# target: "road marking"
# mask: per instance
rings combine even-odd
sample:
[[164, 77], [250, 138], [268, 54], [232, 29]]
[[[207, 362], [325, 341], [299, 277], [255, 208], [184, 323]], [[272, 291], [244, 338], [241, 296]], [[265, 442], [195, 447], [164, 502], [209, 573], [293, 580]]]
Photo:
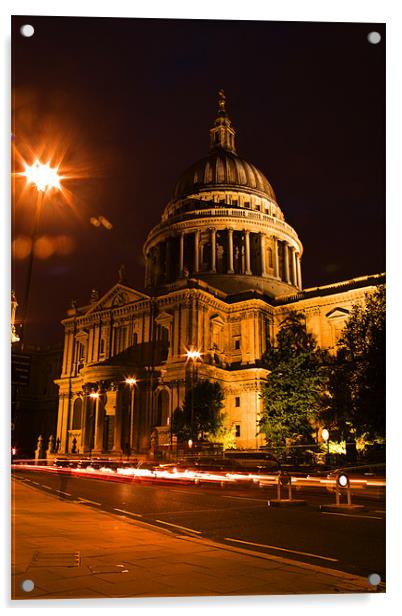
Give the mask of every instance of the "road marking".
[[68, 496], [72, 496], [71, 494], [60, 490], [56, 490], [57, 493], [62, 494]]
[[291, 553], [300, 555], [313, 557], [333, 562], [340, 562], [336, 559], [315, 554], [299, 551], [282, 548], [275, 546], [269, 545], [250, 542], [235, 539], [231, 538], [223, 538], [226, 540], [238, 543], [254, 546], [262, 547]]
[[[187, 495], [193, 496], [194, 494], [193, 492], [189, 492], [185, 490], [169, 489], [169, 492], [173, 492], [182, 494]], [[197, 491], [197, 495], [201, 493]], [[204, 494], [205, 494], [205, 492], [201, 492]]]
[[190, 532], [198, 534], [201, 534], [201, 531], [199, 531], [182, 526], [175, 524], [169, 523], [158, 519], [154, 521], [177, 528], [183, 529]]
[[364, 515], [351, 514], [334, 512], [321, 512], [322, 514], [333, 515], [355, 518], [365, 518], [383, 520], [384, 518], [376, 516]]
[[387, 512], [384, 510], [374, 510], [375, 513], [379, 513], [384, 514]]
[[40, 483], [32, 480], [27, 479], [26, 481], [28, 481], [36, 485], [41, 485]]
[[266, 499], [256, 498], [247, 497], [233, 496], [222, 496], [222, 498], [236, 499], [243, 500], [248, 500], [261, 502], [265, 504], [266, 503]]
[[43, 484], [37, 484], [40, 485], [44, 488], [49, 490], [53, 490], [53, 488]]
[[122, 513], [129, 515], [138, 517], [142, 517], [142, 515], [137, 513], [135, 513], [128, 511], [116, 508], [113, 508], [114, 510], [119, 512]]
[[79, 501], [88, 503], [93, 504], [100, 506], [101, 506], [101, 503], [97, 502], [87, 499], [79, 497], [78, 498]]

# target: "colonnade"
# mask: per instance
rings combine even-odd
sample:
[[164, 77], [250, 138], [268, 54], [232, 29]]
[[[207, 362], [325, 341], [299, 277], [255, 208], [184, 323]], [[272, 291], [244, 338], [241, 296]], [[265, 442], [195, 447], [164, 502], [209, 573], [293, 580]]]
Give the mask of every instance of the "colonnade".
[[[208, 273], [218, 273], [218, 267], [217, 261], [218, 247], [217, 234], [226, 233], [226, 241], [223, 242], [226, 255], [225, 270], [220, 269], [219, 273], [229, 274], [256, 275], [275, 278], [300, 289], [302, 288], [301, 269], [301, 255], [292, 244], [276, 236], [266, 234], [261, 232], [253, 233], [248, 230], [240, 230], [233, 228], [227, 227], [223, 229], [210, 228], [208, 242], [210, 246], [210, 256]], [[185, 276], [186, 263], [185, 244], [185, 237], [193, 236], [193, 256], [190, 255], [192, 273], [196, 274], [201, 272], [206, 273], [205, 269], [200, 262], [201, 248], [201, 228], [186, 232], [182, 231], [179, 235], [171, 236], [177, 238], [179, 243], [178, 256], [178, 274], [180, 278]], [[159, 253], [151, 263], [150, 251], [147, 256], [147, 276], [148, 282], [152, 276], [152, 268], [156, 261], [157, 267], [163, 270], [165, 265], [162, 261], [170, 262], [171, 256], [170, 237], [159, 243]], [[235, 271], [235, 248], [234, 233], [241, 233], [242, 259], [241, 271]], [[251, 236], [253, 236], [253, 247], [257, 249], [257, 257], [253, 253], [253, 249], [251, 245]], [[163, 258], [161, 248], [164, 244]]]
[[130, 390], [130, 396], [124, 395], [120, 387], [116, 388], [113, 387], [104, 391], [98, 390], [94, 395], [84, 392], [81, 425], [80, 452], [85, 453], [109, 451], [117, 453], [136, 449], [134, 425], [135, 417], [134, 390]]

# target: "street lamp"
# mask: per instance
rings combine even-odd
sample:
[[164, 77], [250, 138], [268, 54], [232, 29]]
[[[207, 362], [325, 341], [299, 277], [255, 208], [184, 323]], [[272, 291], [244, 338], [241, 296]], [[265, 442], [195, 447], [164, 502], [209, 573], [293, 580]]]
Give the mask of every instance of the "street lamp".
[[329, 461], [329, 431], [325, 428], [324, 428], [321, 433], [321, 434], [323, 441], [327, 443], [327, 451], [328, 463]]
[[125, 379], [125, 383], [130, 386], [130, 426], [129, 437], [128, 456], [131, 451], [133, 445], [134, 427], [134, 387], [137, 383], [137, 379], [133, 377], [129, 377]]
[[96, 402], [99, 398], [99, 394], [97, 391], [93, 391], [88, 395], [93, 401], [93, 405], [91, 411], [91, 422], [90, 426], [91, 428], [89, 446], [90, 458], [92, 458], [92, 450], [95, 444], [94, 442], [95, 434], [95, 424], [97, 420], [97, 415]]
[[191, 359], [192, 363], [192, 371], [191, 388], [192, 392], [191, 399], [191, 429], [193, 429], [194, 419], [194, 391], [195, 369], [196, 361], [201, 360], [201, 354], [199, 350], [188, 350], [186, 353], [187, 360]]
[[51, 190], [61, 190], [60, 180], [63, 178], [58, 174], [58, 167], [51, 167], [49, 162], [41, 163], [37, 158], [31, 166], [24, 162], [25, 171], [18, 174], [26, 178], [27, 185], [33, 185], [37, 190], [37, 195], [33, 228], [31, 239], [31, 250], [29, 258], [26, 285], [24, 300], [24, 309], [21, 327], [21, 335], [22, 345], [24, 345], [24, 338], [23, 333], [28, 313], [28, 309], [34, 254], [34, 245], [37, 239], [38, 233], [40, 215], [44, 198], [47, 192]]

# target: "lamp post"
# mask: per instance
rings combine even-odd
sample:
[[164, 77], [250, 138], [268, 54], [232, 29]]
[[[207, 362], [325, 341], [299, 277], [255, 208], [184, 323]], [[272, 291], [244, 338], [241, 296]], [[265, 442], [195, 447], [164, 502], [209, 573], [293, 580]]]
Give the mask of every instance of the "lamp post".
[[91, 411], [91, 428], [89, 446], [90, 458], [92, 458], [92, 450], [94, 446], [95, 432], [97, 417], [97, 401], [99, 398], [99, 393], [96, 391], [94, 391], [89, 394], [89, 398], [92, 398], [93, 404]]
[[327, 461], [329, 464], [329, 431], [325, 428], [324, 428], [321, 433], [322, 438], [327, 444]]
[[26, 178], [27, 185], [33, 185], [37, 191], [37, 195], [31, 239], [31, 249], [29, 257], [23, 307], [23, 317], [21, 327], [21, 343], [22, 349], [24, 344], [24, 332], [28, 311], [31, 281], [34, 256], [34, 245], [38, 237], [39, 221], [44, 198], [47, 192], [52, 189], [61, 190], [60, 182], [61, 178], [58, 173], [58, 167], [51, 167], [49, 163], [44, 164], [37, 160], [30, 166], [25, 163], [25, 171], [19, 174]]
[[187, 360], [191, 359], [192, 363], [192, 370], [191, 375], [192, 373], [191, 386], [192, 391], [191, 400], [191, 429], [193, 429], [194, 419], [194, 392], [195, 370], [195, 366], [197, 360], [201, 359], [201, 355], [200, 351], [196, 350], [186, 351]]
[[129, 441], [129, 451], [128, 456], [133, 447], [134, 427], [134, 387], [137, 382], [136, 378], [132, 377], [125, 378], [125, 382], [130, 388], [130, 418]]

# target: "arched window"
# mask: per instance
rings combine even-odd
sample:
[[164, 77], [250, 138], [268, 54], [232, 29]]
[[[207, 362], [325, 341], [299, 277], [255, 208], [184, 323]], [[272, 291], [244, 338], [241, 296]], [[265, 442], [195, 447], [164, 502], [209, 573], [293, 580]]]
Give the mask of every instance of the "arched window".
[[99, 353], [99, 357], [100, 359], [104, 358], [105, 352], [105, 340], [102, 338], [100, 342]]
[[81, 429], [82, 409], [82, 402], [81, 398], [77, 398], [74, 403], [73, 409], [72, 424], [72, 430], [77, 430]]

